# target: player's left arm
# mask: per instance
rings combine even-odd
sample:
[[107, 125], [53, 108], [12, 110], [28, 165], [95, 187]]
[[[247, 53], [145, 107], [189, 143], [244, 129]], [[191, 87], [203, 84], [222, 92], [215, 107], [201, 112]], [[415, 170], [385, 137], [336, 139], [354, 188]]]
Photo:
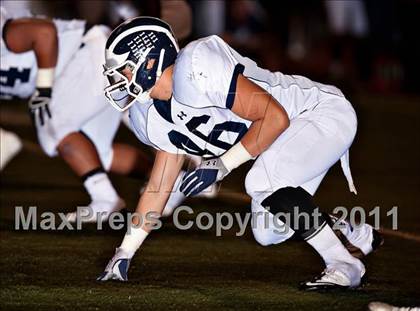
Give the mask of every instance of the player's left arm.
[[240, 142], [235, 145], [221, 156], [221, 157], [203, 162], [202, 164], [193, 171], [186, 174], [180, 189], [188, 196], [197, 194], [212, 184], [222, 179], [233, 170], [245, 162], [259, 155], [263, 152], [286, 130], [289, 125], [289, 118], [284, 108], [268, 93], [263, 89], [242, 75], [238, 75], [235, 98], [231, 110], [236, 114], [242, 118], [252, 121], [251, 126]]
[[20, 53], [27, 52], [32, 50], [36, 57], [38, 68], [36, 83], [36, 90], [30, 100], [29, 105], [33, 117], [38, 119], [42, 126], [45, 121], [45, 117], [51, 118], [51, 114], [48, 106], [52, 93], [52, 87], [54, 82], [55, 68], [57, 64], [58, 54], [58, 39], [57, 30], [54, 23], [50, 20], [46, 19], [30, 18], [20, 18], [8, 21], [4, 36], [6, 45], [9, 50], [15, 53]]
[[[252, 121], [252, 125], [239, 143], [244, 147], [251, 157], [256, 157], [266, 150], [283, 132], [289, 125], [289, 119], [285, 110], [278, 101], [267, 92], [259, 86], [240, 74], [238, 77], [236, 93], [234, 103], [231, 110], [236, 114], [242, 118]], [[235, 167], [227, 167], [231, 170], [243, 163], [236, 163]]]

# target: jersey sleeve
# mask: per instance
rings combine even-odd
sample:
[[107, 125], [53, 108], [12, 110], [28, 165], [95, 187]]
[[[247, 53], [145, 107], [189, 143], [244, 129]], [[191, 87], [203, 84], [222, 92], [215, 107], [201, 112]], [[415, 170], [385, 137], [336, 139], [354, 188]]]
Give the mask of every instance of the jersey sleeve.
[[30, 17], [31, 15], [29, 10], [25, 8], [24, 4], [17, 1], [9, 2], [7, 8], [3, 4], [0, 7], [0, 34], [1, 32], [0, 41], [0, 55], [4, 55], [10, 52], [8, 49], [4, 39], [5, 35], [4, 31], [8, 21], [14, 19], [26, 17]]
[[0, 40], [0, 55], [5, 55], [8, 51], [7, 46], [5, 42], [5, 35], [4, 30], [7, 20], [9, 20], [11, 18], [7, 13], [6, 9], [2, 7], [0, 7], [0, 35], [1, 33]]
[[175, 65], [174, 74], [174, 95], [176, 99], [180, 101], [196, 108], [202, 108], [210, 106], [231, 109], [235, 98], [237, 78], [244, 70], [244, 66], [238, 62], [231, 49], [222, 39], [217, 36], [211, 36], [209, 37], [195, 41], [186, 47], [180, 54]]

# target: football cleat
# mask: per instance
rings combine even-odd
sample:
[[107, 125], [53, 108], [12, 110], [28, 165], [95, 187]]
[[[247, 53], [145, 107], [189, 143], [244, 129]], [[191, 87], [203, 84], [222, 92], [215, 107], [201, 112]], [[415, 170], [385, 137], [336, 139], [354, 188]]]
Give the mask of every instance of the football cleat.
[[362, 259], [368, 255], [376, 251], [379, 247], [383, 245], [384, 241], [383, 236], [379, 232], [369, 225], [365, 225], [371, 227], [371, 231], [370, 231], [366, 240], [363, 246], [359, 245], [359, 243], [355, 241], [351, 241], [343, 235], [337, 234], [337, 235], [343, 244], [354, 258]]
[[120, 248], [117, 248], [115, 254], [106, 267], [104, 271], [97, 279], [97, 281], [102, 281], [115, 280], [124, 282], [128, 281], [128, 275], [127, 275], [131, 259], [126, 252]]
[[81, 223], [90, 223], [101, 222], [106, 221], [113, 212], [121, 211], [125, 206], [125, 201], [119, 198], [115, 201], [93, 201], [86, 207], [74, 212], [68, 213], [66, 216], [67, 221], [72, 223], [77, 222], [79, 216]]
[[384, 240], [383, 236], [379, 233], [379, 231], [372, 228], [372, 233], [373, 237], [372, 244], [371, 243], [372, 248], [371, 252], [373, 252], [375, 251], [384, 244]]
[[341, 263], [336, 265], [332, 265], [326, 268], [320, 275], [313, 278], [312, 280], [300, 283], [299, 289], [305, 291], [329, 291], [351, 289], [357, 288], [361, 283], [361, 278], [365, 274], [364, 266], [361, 272], [355, 265], [351, 265], [346, 263]]
[[[369, 254], [377, 250], [384, 242], [382, 235], [369, 224], [364, 224], [360, 226], [356, 227], [351, 226], [347, 221], [341, 220], [337, 217], [333, 215], [329, 215], [330, 221], [330, 225], [334, 228], [334, 232], [353, 257], [360, 259], [364, 258]], [[337, 224], [343, 228], [339, 230]]]

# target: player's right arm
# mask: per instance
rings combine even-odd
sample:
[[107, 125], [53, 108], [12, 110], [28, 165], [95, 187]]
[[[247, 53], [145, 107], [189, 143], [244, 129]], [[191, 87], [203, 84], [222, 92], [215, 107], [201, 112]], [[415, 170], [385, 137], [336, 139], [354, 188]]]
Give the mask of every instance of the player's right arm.
[[[163, 151], [158, 151], [156, 154], [154, 163], [147, 186], [138, 203], [136, 211], [142, 218], [143, 222], [142, 230], [150, 232], [151, 228], [147, 224], [147, 218], [146, 217], [147, 213], [154, 212], [161, 215], [171, 193], [177, 178], [181, 170], [185, 156], [180, 154], [173, 154]], [[138, 217], [133, 219], [133, 224], [137, 226], [139, 221]]]
[[[106, 281], [111, 279], [123, 281], [127, 281], [127, 272], [130, 260], [147, 237], [149, 233], [153, 228], [154, 222], [147, 216], [149, 212], [154, 212], [160, 215], [164, 208], [175, 183], [182, 166], [185, 155], [172, 154], [164, 151], [157, 151], [150, 178], [145, 190], [140, 199], [136, 211], [137, 217], [133, 217], [133, 223], [128, 229], [120, 246], [113, 257], [109, 262], [104, 272], [96, 279], [100, 281]], [[142, 223], [138, 224], [141, 217]], [[153, 214], [152, 218], [157, 218]]]
[[20, 18], [7, 21], [3, 36], [7, 47], [11, 52], [18, 53], [33, 51], [36, 57], [38, 68], [36, 83], [36, 90], [29, 102], [29, 106], [34, 120], [44, 126], [46, 117], [52, 118], [48, 105], [52, 95], [52, 87], [54, 82], [55, 68], [57, 64], [58, 52], [58, 39], [57, 30], [54, 23], [50, 20], [33, 18]]
[[15, 53], [21, 53], [33, 50], [35, 54], [39, 68], [52, 68], [56, 66], [58, 54], [58, 40], [56, 28], [52, 20], [32, 18], [21, 18], [8, 21], [7, 26], [4, 30], [6, 32], [3, 34], [8, 49]]

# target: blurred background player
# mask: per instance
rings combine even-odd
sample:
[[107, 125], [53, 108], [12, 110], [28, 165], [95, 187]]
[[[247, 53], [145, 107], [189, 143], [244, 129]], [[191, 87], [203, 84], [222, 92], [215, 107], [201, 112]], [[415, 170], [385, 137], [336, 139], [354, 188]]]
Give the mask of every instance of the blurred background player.
[[[58, 153], [82, 180], [85, 188], [91, 197], [92, 218], [85, 221], [95, 221], [97, 212], [108, 213], [122, 208], [124, 204], [116, 192], [107, 175], [108, 171], [127, 175], [133, 173], [146, 177], [150, 171], [152, 162], [143, 152], [126, 144], [113, 144], [113, 140], [123, 115], [108, 106], [103, 95], [103, 89], [106, 84], [105, 77], [101, 74], [104, 43], [109, 30], [106, 26], [92, 26], [81, 20], [49, 20], [30, 17], [30, 13], [22, 4], [9, 3], [11, 14], [2, 6], [2, 52], [1, 73], [2, 77], [1, 92], [3, 98], [17, 97], [24, 98], [31, 96], [29, 106], [32, 118], [36, 127], [39, 141], [47, 155], [54, 156]], [[14, 133], [2, 131], [2, 167], [22, 147], [18, 139]], [[170, 215], [175, 207], [185, 198], [182, 193], [178, 192], [172, 195], [164, 215]], [[170, 20], [178, 6], [169, 4], [170, 8], [162, 11]], [[188, 35], [190, 26], [188, 22], [178, 27], [182, 37]], [[215, 195], [215, 187], [203, 194], [211, 197]], [[77, 213], [68, 213], [68, 219], [75, 222]], [[191, 157], [190, 160], [196, 163], [198, 159]], [[187, 16], [189, 11], [181, 6]]]
[[[48, 156], [59, 155], [82, 180], [91, 200], [90, 206], [94, 212], [109, 212], [123, 208], [124, 203], [115, 190], [107, 175], [107, 171], [125, 174], [129, 174], [131, 170], [136, 170], [147, 176], [150, 162], [144, 154], [132, 147], [120, 144], [113, 145], [113, 139], [121, 121], [121, 114], [105, 105], [102, 89], [105, 82], [101, 73], [102, 67], [102, 51], [109, 29], [104, 26], [97, 26], [87, 29], [84, 21], [78, 20], [67, 21], [42, 19], [30, 17], [10, 18], [5, 8], [1, 8], [2, 31], [1, 64], [1, 92], [3, 96], [26, 98], [30, 96], [29, 107], [37, 132], [40, 145]], [[73, 218], [75, 214], [70, 214], [69, 218]], [[119, 158], [124, 160], [115, 162]]]
[[[4, 168], [10, 161], [14, 156], [18, 154], [22, 147], [22, 143], [19, 137], [14, 133], [6, 130], [0, 127], [0, 171], [4, 169]], [[6, 21], [4, 17], [5, 13], [4, 8], [0, 7], [0, 24], [1, 34]], [[1, 59], [6, 51], [3, 45], [4, 43], [1, 37], [0, 46], [0, 57]], [[0, 86], [8, 82], [4, 80], [2, 72], [0, 75], [1, 79], [0, 82]], [[20, 14], [22, 14], [22, 11], [25, 11], [23, 7], [20, 11]], [[0, 97], [3, 97], [1, 93], [0, 91]]]

